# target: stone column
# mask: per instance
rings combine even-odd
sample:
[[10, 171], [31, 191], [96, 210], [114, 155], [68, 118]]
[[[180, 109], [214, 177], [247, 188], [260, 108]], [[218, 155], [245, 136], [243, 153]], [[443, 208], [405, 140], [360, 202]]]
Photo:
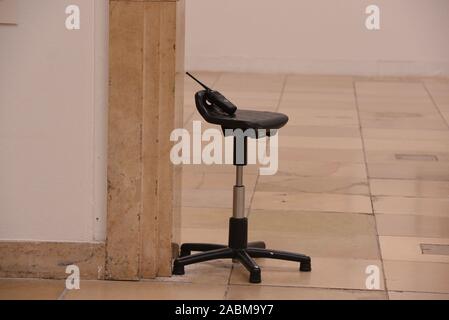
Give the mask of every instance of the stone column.
[[179, 239], [179, 228], [174, 227], [179, 219], [180, 179], [179, 169], [172, 165], [169, 156], [172, 144], [169, 139], [172, 130], [182, 126], [184, 37], [184, 1], [110, 0], [110, 74], [108, 177], [108, 220], [106, 254], [106, 278], [117, 280], [134, 280], [159, 276], [169, 276], [171, 272], [172, 247]]

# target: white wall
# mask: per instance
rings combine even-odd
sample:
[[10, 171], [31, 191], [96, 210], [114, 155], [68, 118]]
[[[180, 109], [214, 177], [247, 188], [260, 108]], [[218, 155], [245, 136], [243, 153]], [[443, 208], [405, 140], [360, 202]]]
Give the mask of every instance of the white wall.
[[[444, 0], [187, 0], [187, 37], [186, 42], [187, 68], [191, 70], [203, 70], [340, 74], [399, 75], [419, 74], [432, 75], [449, 75], [449, 0]], [[365, 8], [371, 4], [377, 4], [381, 10], [381, 31], [368, 31], [365, 27]]]
[[[107, 0], [42, 0], [36, 1], [18, 0], [18, 26], [0, 25], [0, 240], [86, 241], [105, 240], [106, 168], [107, 63]], [[70, 4], [80, 5], [81, 13], [81, 31], [68, 31], [65, 27], [65, 8]]]

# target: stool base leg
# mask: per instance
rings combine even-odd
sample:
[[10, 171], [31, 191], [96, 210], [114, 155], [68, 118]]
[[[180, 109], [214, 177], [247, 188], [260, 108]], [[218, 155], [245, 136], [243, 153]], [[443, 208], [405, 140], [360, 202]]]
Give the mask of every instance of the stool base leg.
[[215, 244], [197, 243], [186, 243], [181, 246], [180, 258], [181, 257], [183, 257], [191, 255], [191, 252], [204, 252], [213, 250], [226, 248], [226, 246], [224, 245]]
[[217, 249], [205, 252], [187, 256], [179, 258], [174, 261], [173, 270], [173, 274], [178, 275], [182, 275], [185, 273], [184, 268], [185, 266], [197, 263], [215, 260], [229, 258], [234, 258], [234, 252], [232, 249], [224, 247], [226, 248]]
[[[261, 269], [253, 258], [264, 258], [291, 261], [300, 263], [299, 271], [304, 272], [309, 272], [312, 270], [310, 257], [306, 255], [282, 251], [266, 249], [265, 242], [258, 242], [248, 243], [247, 248], [239, 249], [228, 248], [224, 245], [199, 243], [188, 243], [181, 246], [181, 257], [175, 260], [173, 266], [173, 275], [185, 275], [185, 266], [198, 263], [221, 259], [231, 259], [242, 264], [250, 272], [249, 283], [261, 283]], [[191, 251], [200, 251], [201, 253], [191, 255]]]

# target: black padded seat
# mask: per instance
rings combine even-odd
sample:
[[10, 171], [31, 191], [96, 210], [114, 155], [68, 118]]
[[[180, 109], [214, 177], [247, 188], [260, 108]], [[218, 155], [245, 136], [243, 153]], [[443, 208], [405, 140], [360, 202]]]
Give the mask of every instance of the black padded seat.
[[209, 123], [219, 125], [224, 129], [241, 129], [244, 131], [248, 129], [252, 129], [257, 130], [261, 129], [270, 130], [274, 130], [279, 129], [286, 125], [289, 119], [286, 115], [279, 113], [262, 111], [244, 110], [238, 109], [234, 115], [229, 115], [216, 106], [208, 104], [205, 97], [206, 92], [205, 90], [197, 93], [195, 97], [197, 109], [204, 119]]

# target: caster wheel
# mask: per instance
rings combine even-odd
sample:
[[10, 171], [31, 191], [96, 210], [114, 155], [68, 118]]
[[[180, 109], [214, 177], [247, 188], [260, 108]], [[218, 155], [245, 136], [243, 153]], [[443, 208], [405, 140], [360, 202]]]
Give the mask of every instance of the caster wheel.
[[184, 275], [185, 273], [185, 269], [183, 265], [178, 265], [175, 260], [173, 270], [173, 274], [176, 275]]
[[259, 269], [255, 269], [257, 270], [253, 270], [250, 274], [250, 283], [252, 283], [256, 284], [261, 283], [261, 270]]
[[311, 262], [311, 261], [307, 262], [304, 262], [300, 263], [300, 271], [303, 272], [310, 272], [312, 271]]

